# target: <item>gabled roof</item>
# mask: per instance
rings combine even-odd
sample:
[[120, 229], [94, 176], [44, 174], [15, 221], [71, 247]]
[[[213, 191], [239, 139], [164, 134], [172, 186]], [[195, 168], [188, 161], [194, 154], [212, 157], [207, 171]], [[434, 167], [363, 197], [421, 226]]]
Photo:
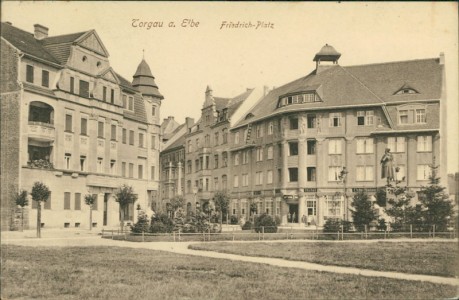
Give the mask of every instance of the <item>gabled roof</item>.
[[171, 136], [169, 135], [173, 135], [175, 131], [175, 130], [181, 125], [172, 118], [170, 117], [166, 119], [165, 119], [161, 125], [161, 132], [164, 137], [168, 139]]
[[131, 82], [130, 82], [118, 73], [116, 71], [115, 73], [120, 83], [120, 85], [126, 88], [128, 88], [134, 91], [139, 91], [134, 87], [132, 86]]
[[[173, 150], [173, 149], [180, 148], [185, 146], [186, 138], [186, 133], [187, 135], [186, 129], [181, 135], [181, 136], [171, 144], [161, 151], [161, 153]], [[174, 134], [179, 134], [180, 130], [186, 125], [185, 123], [181, 125], [174, 130]]]
[[34, 34], [25, 31], [15, 27], [7, 23], [3, 22], [1, 24], [1, 36], [9, 42], [15, 47], [21, 51], [25, 53], [43, 60], [48, 61], [55, 64], [59, 64], [61, 62], [51, 54], [43, 45], [42, 41], [35, 39]]
[[[314, 71], [308, 75], [286, 84], [270, 92], [247, 113], [251, 113], [255, 116], [247, 120], [241, 120], [235, 126], [241, 126], [262, 119], [271, 115], [310, 109], [323, 109], [356, 105], [377, 106], [393, 103], [411, 101], [440, 99], [441, 93], [442, 67], [437, 59], [424, 59], [420, 60], [406, 61], [343, 67], [339, 65], [334, 65], [318, 73]], [[317, 102], [287, 105], [279, 108], [277, 106], [280, 97], [291, 93], [315, 89], [322, 101]], [[394, 94], [407, 82], [419, 93], [407, 94]]]

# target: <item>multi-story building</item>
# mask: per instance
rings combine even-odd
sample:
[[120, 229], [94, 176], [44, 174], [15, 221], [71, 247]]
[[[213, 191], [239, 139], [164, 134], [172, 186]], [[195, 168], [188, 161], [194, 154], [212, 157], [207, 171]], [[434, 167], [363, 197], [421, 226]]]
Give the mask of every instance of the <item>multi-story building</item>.
[[[93, 226], [119, 226], [120, 208], [113, 195], [122, 184], [130, 185], [138, 196], [137, 202], [125, 208], [125, 220], [134, 221], [137, 208], [150, 212], [151, 202], [158, 190], [158, 172], [160, 133], [160, 109], [162, 96], [146, 61], [142, 60], [134, 74], [132, 83], [116, 73], [110, 65], [109, 54], [95, 30], [52, 37], [48, 37], [48, 28], [37, 24], [34, 33], [26, 32], [7, 23], [2, 23], [1, 32], [1, 183], [2, 229], [8, 228], [11, 223], [14, 196], [21, 189], [31, 191], [34, 182], [42, 181], [51, 189], [51, 196], [43, 207], [41, 227], [89, 227], [89, 209], [83, 200], [86, 194], [98, 194], [93, 213]], [[36, 217], [36, 201], [30, 201], [26, 223], [34, 228]]]
[[446, 179], [446, 106], [444, 60], [443, 53], [437, 58], [343, 67], [337, 64], [341, 54], [327, 44], [315, 55], [316, 69], [307, 75], [273, 90], [248, 112], [244, 118], [232, 127], [229, 144], [231, 171], [229, 179], [232, 196], [232, 213], [248, 217], [250, 203], [257, 203], [258, 211], [279, 216], [284, 224], [301, 222], [303, 215], [307, 217], [308, 223], [323, 225], [327, 218], [351, 219], [350, 209], [353, 193], [362, 189], [374, 195], [376, 188], [386, 186], [386, 179], [381, 178], [381, 159], [387, 147], [392, 151], [397, 180], [409, 187], [410, 191], [415, 192], [428, 183], [429, 165], [435, 161], [440, 167], [442, 178]]

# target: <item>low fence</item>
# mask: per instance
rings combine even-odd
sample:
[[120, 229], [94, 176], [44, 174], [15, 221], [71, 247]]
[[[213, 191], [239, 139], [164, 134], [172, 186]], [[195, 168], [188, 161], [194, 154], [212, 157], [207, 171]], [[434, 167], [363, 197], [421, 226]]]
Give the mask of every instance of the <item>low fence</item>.
[[196, 241], [208, 242], [209, 241], [240, 241], [273, 240], [364, 240], [379, 239], [377, 240], [407, 238], [411, 239], [416, 238], [423, 238], [428, 239], [439, 238], [452, 239], [457, 238], [456, 230], [445, 232], [437, 232], [433, 231], [425, 232], [412, 232], [375, 231], [357, 232], [345, 232], [341, 231], [333, 232], [324, 232], [318, 229], [314, 230], [299, 229], [294, 227], [288, 228], [284, 227], [280, 228], [275, 233], [271, 228], [265, 227], [248, 230], [235, 230], [227, 232], [212, 232], [210, 231], [198, 233], [186, 233], [179, 231], [168, 233], [150, 233], [146, 232], [138, 233], [134, 233], [129, 231], [113, 230], [102, 230], [102, 237], [120, 240], [127, 240], [135, 242], [173, 242]]

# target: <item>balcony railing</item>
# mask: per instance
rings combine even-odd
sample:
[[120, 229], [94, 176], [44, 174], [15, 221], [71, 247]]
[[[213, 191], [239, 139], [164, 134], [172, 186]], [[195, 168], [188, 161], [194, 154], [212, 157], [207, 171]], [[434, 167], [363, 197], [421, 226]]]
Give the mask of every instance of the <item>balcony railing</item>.
[[28, 129], [29, 137], [32, 138], [39, 140], [46, 141], [54, 141], [55, 139], [55, 129], [53, 124], [39, 122], [29, 121], [28, 125]]

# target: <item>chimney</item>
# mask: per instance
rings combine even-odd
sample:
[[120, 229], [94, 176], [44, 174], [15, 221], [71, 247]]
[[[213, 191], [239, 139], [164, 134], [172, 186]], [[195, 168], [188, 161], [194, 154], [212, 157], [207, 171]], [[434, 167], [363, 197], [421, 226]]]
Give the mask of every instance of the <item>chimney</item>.
[[189, 117], [186, 117], [185, 121], [186, 125], [186, 126], [188, 129], [192, 127], [194, 124], [194, 119]]
[[168, 116], [169, 121], [170, 120], [174, 120], [174, 116]]
[[439, 57], [439, 63], [440, 65], [444, 65], [445, 63], [445, 57], [444, 52], [440, 52]]
[[44, 26], [39, 24], [35, 24], [34, 27], [34, 35], [35, 39], [41, 40], [48, 37], [48, 28]]
[[12, 23], [8, 21], [4, 22], [9, 25], [12, 25]]
[[263, 88], [263, 96], [266, 96], [269, 92], [269, 87], [265, 85]]

